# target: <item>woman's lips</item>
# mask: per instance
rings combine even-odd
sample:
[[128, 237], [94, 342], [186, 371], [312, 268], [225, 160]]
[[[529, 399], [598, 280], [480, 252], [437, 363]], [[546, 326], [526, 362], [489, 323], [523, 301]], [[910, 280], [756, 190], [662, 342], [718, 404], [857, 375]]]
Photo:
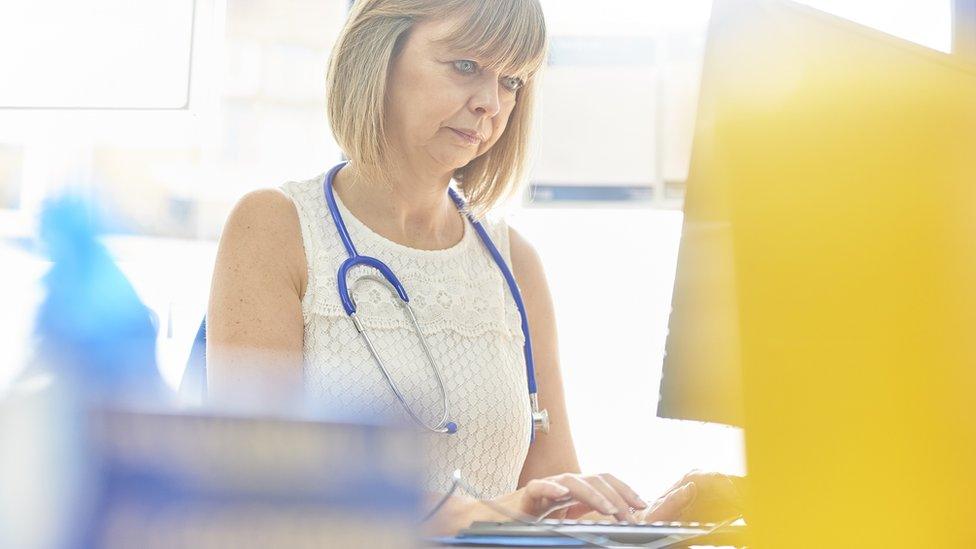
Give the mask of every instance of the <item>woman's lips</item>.
[[457, 130], [453, 128], [448, 128], [458, 136], [464, 141], [469, 144], [475, 145], [480, 143], [482, 141], [477, 137], [469, 134], [462, 131]]

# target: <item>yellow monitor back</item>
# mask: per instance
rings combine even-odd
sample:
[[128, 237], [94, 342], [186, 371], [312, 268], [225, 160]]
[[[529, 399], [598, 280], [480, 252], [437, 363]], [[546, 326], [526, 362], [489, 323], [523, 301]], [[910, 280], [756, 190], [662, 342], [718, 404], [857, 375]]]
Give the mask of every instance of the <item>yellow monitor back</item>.
[[[741, 368], [742, 398], [756, 547], [976, 547], [976, 86], [976, 70], [941, 54], [789, 2], [760, 0], [718, 0], [711, 22], [687, 200], [682, 255], [695, 261], [680, 266], [676, 292], [696, 292], [702, 315], [677, 326], [687, 355], [695, 340], [688, 326], [711, 335], [694, 353], [727, 374]], [[680, 313], [681, 295], [675, 295], [675, 314]], [[683, 249], [698, 242], [696, 252]]]

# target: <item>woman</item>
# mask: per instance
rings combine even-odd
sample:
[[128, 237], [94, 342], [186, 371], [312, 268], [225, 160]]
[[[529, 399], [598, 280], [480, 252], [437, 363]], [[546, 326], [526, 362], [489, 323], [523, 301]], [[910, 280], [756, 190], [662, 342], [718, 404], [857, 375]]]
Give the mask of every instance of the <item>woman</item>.
[[[562, 503], [564, 516], [577, 517], [590, 512], [623, 520], [671, 520], [689, 516], [693, 502], [728, 499], [733, 488], [724, 476], [692, 473], [651, 506], [612, 475], [581, 475], [570, 433], [559, 371], [553, 307], [540, 259], [523, 237], [500, 221], [484, 221], [487, 232], [512, 271], [524, 298], [542, 407], [549, 410], [552, 428], [532, 443], [520, 317], [502, 273], [446, 191], [454, 178], [472, 214], [480, 218], [513, 191], [525, 158], [535, 80], [546, 54], [545, 26], [538, 0], [361, 0], [356, 3], [332, 54], [328, 80], [328, 108], [334, 136], [351, 161], [320, 177], [246, 195], [229, 217], [219, 246], [208, 316], [208, 381], [212, 398], [229, 403], [247, 397], [267, 402], [285, 402], [304, 392], [350, 414], [407, 414], [343, 308], [338, 291], [337, 268], [349, 256], [326, 198], [330, 185], [336, 209], [359, 253], [385, 261], [402, 281], [444, 385], [444, 398], [413, 326], [385, 286], [361, 277], [376, 272], [357, 266], [348, 276], [358, 315], [419, 422], [436, 425], [446, 405], [458, 432], [430, 435], [428, 488], [435, 494], [448, 491], [455, 468], [480, 493], [509, 509], [537, 516]], [[454, 497], [437, 513], [437, 531], [454, 531], [477, 519], [504, 519], [469, 497]]]

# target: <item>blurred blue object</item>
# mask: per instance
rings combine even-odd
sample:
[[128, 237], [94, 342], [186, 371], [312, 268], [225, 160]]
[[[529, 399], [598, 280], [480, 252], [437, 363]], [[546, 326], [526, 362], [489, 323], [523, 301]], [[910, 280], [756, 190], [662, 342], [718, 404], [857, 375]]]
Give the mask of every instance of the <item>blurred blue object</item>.
[[99, 238], [99, 224], [94, 209], [82, 199], [70, 195], [48, 200], [42, 209], [39, 236], [41, 247], [53, 263], [43, 280], [45, 297], [38, 311], [35, 327], [35, 355], [30, 371], [51, 373], [57, 381], [70, 384], [84, 396], [111, 399], [141, 399], [166, 395], [166, 388], [156, 364], [156, 319], [154, 313], [144, 305]]
[[98, 484], [84, 528], [77, 529], [71, 547], [185, 547], [189, 548], [248, 547], [378, 547], [411, 549], [417, 547], [423, 455], [416, 432], [387, 426], [321, 421], [313, 417], [216, 414], [212, 412], [136, 412], [114, 408], [93, 408], [85, 415], [82, 427], [88, 441], [86, 459]]
[[[100, 227], [90, 205], [73, 196], [46, 202], [41, 219], [39, 245], [53, 262], [43, 279], [45, 296], [36, 317], [34, 358], [24, 377], [0, 403], [0, 441], [5, 465], [0, 471], [0, 547], [96, 548], [106, 547], [388, 547], [396, 549], [416, 547], [424, 460], [416, 432], [356, 417], [356, 422], [327, 420], [320, 414], [255, 414], [248, 410], [232, 413], [204, 410], [188, 413], [174, 407], [156, 366], [156, 321], [98, 238]], [[201, 326], [195, 351], [200, 361], [197, 371], [205, 378], [205, 324]]]

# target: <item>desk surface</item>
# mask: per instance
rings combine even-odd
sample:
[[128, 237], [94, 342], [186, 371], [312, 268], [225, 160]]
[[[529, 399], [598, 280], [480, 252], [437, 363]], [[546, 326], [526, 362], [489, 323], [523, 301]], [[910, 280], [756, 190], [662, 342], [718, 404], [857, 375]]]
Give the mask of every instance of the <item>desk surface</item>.
[[[479, 549], [538, 549], [540, 545], [451, 545], [447, 545], [435, 543], [433, 544], [426, 544], [421, 546], [422, 549], [443, 549], [446, 547], [475, 547]], [[667, 549], [680, 549], [684, 547], [690, 549], [694, 548], [707, 549], [719, 549], [717, 548], [727, 549], [733, 546], [727, 545], [689, 545], [685, 546], [679, 545], [671, 545]], [[639, 545], [634, 545], [635, 548], [640, 547]], [[583, 547], [594, 547], [592, 546], [580, 546]]]
[[634, 524], [607, 522], [546, 520], [536, 524], [525, 524], [513, 522], [475, 522], [458, 533], [458, 537], [435, 537], [427, 540], [428, 546], [455, 547], [595, 547], [603, 543], [621, 547], [644, 547], [657, 544], [668, 547], [744, 546], [746, 542], [746, 527], [743, 523], [730, 524], [659, 522], [648, 524]]

